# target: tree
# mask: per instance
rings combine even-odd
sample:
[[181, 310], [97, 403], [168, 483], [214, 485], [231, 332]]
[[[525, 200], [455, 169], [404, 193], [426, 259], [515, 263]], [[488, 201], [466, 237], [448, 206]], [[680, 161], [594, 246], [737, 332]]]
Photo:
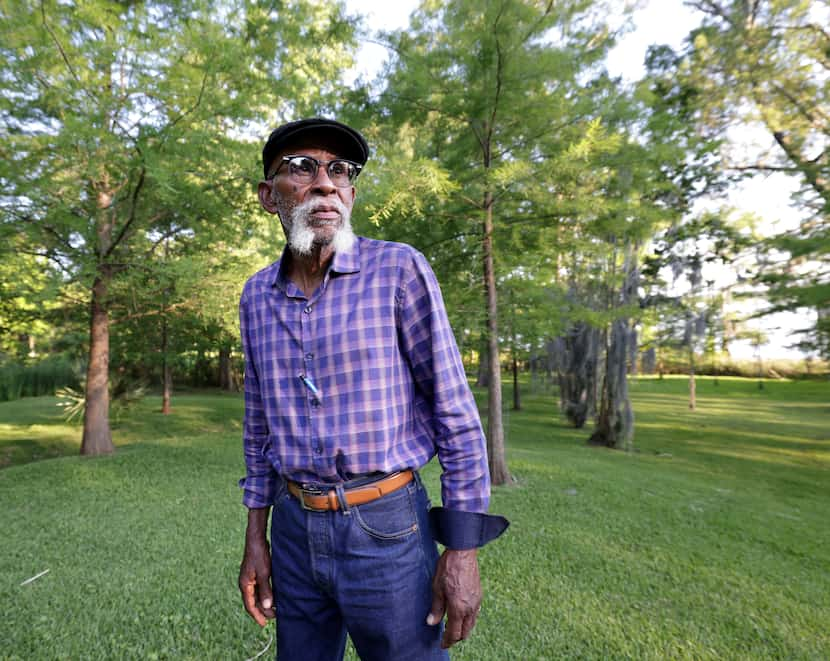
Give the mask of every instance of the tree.
[[[427, 232], [439, 234], [440, 251], [457, 255], [454, 261], [468, 272], [470, 260], [481, 265], [478, 280], [485, 311], [482, 326], [473, 330], [485, 338], [488, 379], [487, 429], [491, 479], [498, 485], [510, 479], [505, 459], [502, 417], [500, 328], [505, 327], [499, 306], [499, 291], [513, 270], [499, 262], [507, 252], [501, 244], [512, 235], [510, 249], [525, 255], [541, 246], [549, 253], [556, 249], [557, 222], [573, 214], [575, 208], [596, 201], [574, 198], [569, 183], [588, 176], [586, 158], [607, 139], [598, 116], [609, 102], [587, 82], [603, 75], [595, 68], [613, 42], [609, 30], [595, 18], [602, 3], [586, 1], [563, 3], [504, 0], [481, 3], [457, 0], [443, 4], [424, 2], [407, 31], [386, 36], [394, 55], [379, 103], [381, 112], [412, 141], [414, 159], [426, 159], [451, 177], [453, 192], [430, 200], [429, 216], [437, 221]], [[412, 184], [399, 178], [389, 197], [397, 204], [408, 195], [400, 190]], [[535, 284], [541, 287], [546, 284], [541, 278]]]
[[532, 356], [544, 349], [544, 338], [555, 336], [562, 332], [565, 321], [556, 315], [550, 313], [555, 304], [555, 295], [552, 288], [538, 285], [550, 280], [549, 268], [545, 268], [545, 264], [534, 263], [533, 258], [539, 254], [529, 254], [519, 251], [509, 253], [516, 265], [511, 272], [501, 279], [500, 288], [503, 302], [502, 311], [505, 322], [507, 344], [510, 354], [513, 388], [513, 410], [521, 410], [520, 384], [518, 376], [520, 362], [530, 361]]
[[[647, 75], [638, 85], [638, 95], [648, 109], [643, 128], [659, 166], [658, 200], [666, 210], [670, 225], [652, 238], [652, 254], [646, 258], [643, 269], [646, 294], [644, 302], [652, 327], [649, 331], [655, 350], [680, 349], [684, 351], [689, 374], [689, 405], [693, 410], [696, 405], [696, 356], [700, 351], [706, 328], [714, 329], [713, 307], [705, 299], [703, 288], [704, 267], [715, 261], [722, 266], [731, 265], [744, 240], [728, 218], [728, 212], [695, 214], [694, 207], [696, 201], [721, 193], [736, 178], [717, 167], [725, 136], [698, 120], [708, 101], [706, 93], [695, 81], [677, 73], [684, 67], [684, 58], [665, 46], [652, 46], [646, 56]], [[669, 272], [675, 292], [670, 292], [663, 270]], [[663, 361], [662, 354], [659, 358], [661, 378]]]
[[691, 33], [677, 69], [678, 78], [700, 92], [695, 119], [697, 126], [723, 134], [737, 123], [766, 133], [771, 141], [770, 149], [744, 157], [727, 154], [722, 163], [727, 170], [762, 175], [780, 171], [794, 177], [802, 184], [794, 200], [805, 217], [798, 231], [782, 234], [771, 241], [772, 246], [788, 254], [787, 264], [775, 263], [759, 277], [768, 288], [769, 312], [812, 308], [820, 314], [806, 345], [823, 352], [830, 347], [825, 311], [830, 308], [830, 112], [830, 29], [830, 4], [825, 0], [697, 0], [686, 3], [703, 13], [703, 26]]
[[572, 324], [560, 340], [561, 346], [557, 363], [558, 381], [560, 396], [560, 408], [570, 423], [576, 428], [582, 428], [589, 419], [593, 419], [596, 414], [597, 379], [600, 356], [601, 330], [596, 327], [581, 320]]
[[22, 252], [27, 248], [22, 237], [11, 234], [4, 236], [0, 233], [0, 318], [0, 359], [8, 357], [13, 360], [23, 360], [36, 356], [44, 348], [38, 345], [38, 340], [46, 339], [53, 331], [53, 326], [43, 313], [54, 310], [56, 306], [54, 300], [60, 287], [60, 279], [45, 259]]
[[[600, 407], [595, 429], [589, 440], [590, 443], [615, 448], [630, 450], [633, 439], [634, 427], [634, 417], [627, 386], [627, 362], [631, 332], [628, 316], [618, 315], [611, 324], [610, 339], [605, 352], [606, 359]], [[619, 307], [631, 307], [636, 304], [639, 281], [639, 272], [637, 264], [637, 248], [629, 242], [626, 246], [623, 265], [622, 284], [619, 291]]]
[[[696, 409], [696, 357], [706, 353], [706, 337], [711, 339], [711, 353], [716, 351], [714, 335], [719, 325], [725, 335], [729, 312], [725, 310], [723, 300], [745, 278], [745, 268], [742, 263], [751, 247], [758, 246], [751, 232], [751, 216], [733, 219], [730, 209], [723, 209], [717, 212], [706, 212], [686, 219], [670, 227], [654, 237], [651, 254], [646, 263], [648, 297], [657, 313], [658, 336], [664, 346], [673, 346], [684, 350], [689, 374], [689, 409]], [[671, 278], [669, 285], [661, 271]], [[726, 339], [724, 335], [721, 345], [725, 349]], [[716, 278], [721, 281], [716, 288]]]
[[[90, 0], [77, 6], [52, 0], [5, 5], [0, 20], [5, 42], [0, 50], [0, 70], [5, 88], [0, 103], [4, 147], [0, 167], [2, 224], [26, 235], [28, 250], [51, 260], [69, 280], [82, 283], [89, 293], [89, 347], [82, 455], [113, 452], [108, 415], [111, 293], [116, 280], [157, 258], [166, 240], [176, 237], [209, 236], [212, 243], [244, 232], [251, 211], [250, 178], [255, 171], [256, 147], [235, 138], [253, 120], [272, 121], [277, 114], [302, 111], [313, 103], [324, 104], [341, 69], [350, 63], [343, 49], [353, 35], [337, 4], [298, 0], [275, 7], [264, 2], [193, 0], [134, 2]], [[293, 48], [311, 42], [315, 48]]]

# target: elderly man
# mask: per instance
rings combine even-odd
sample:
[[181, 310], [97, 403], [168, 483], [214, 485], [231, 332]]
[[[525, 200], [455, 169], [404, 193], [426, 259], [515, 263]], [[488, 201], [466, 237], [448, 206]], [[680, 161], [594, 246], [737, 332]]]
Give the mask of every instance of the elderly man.
[[[489, 488], [486, 449], [479, 419], [434, 275], [423, 255], [409, 246], [354, 236], [349, 218], [355, 198], [355, 179], [368, 159], [369, 148], [361, 133], [336, 121], [316, 118], [287, 123], [272, 132], [263, 150], [264, 180], [258, 184], [259, 202], [268, 213], [278, 214], [288, 242], [280, 260], [250, 278], [240, 300], [241, 335], [245, 352], [244, 497], [248, 519], [239, 583], [245, 609], [261, 625], [277, 617], [277, 657], [286, 661], [343, 659], [347, 632], [362, 660], [447, 659], [447, 648], [470, 635], [480, 607], [481, 590], [475, 549], [502, 533], [508, 522], [488, 514]], [[442, 507], [431, 507], [417, 471], [437, 453], [442, 467]], [[265, 532], [271, 512], [271, 546]], [[439, 559], [436, 539], [447, 547]]]

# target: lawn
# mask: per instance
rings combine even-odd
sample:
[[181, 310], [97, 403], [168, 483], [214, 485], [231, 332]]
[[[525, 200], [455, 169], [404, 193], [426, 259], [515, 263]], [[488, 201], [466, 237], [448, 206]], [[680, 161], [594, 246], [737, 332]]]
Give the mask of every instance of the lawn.
[[[515, 484], [494, 489], [491, 509], [512, 520], [508, 534], [479, 552], [486, 600], [473, 638], [457, 647], [453, 658], [479, 661], [575, 658], [688, 659], [743, 658], [830, 659], [830, 383], [767, 381], [763, 390], [748, 380], [699, 380], [697, 412], [688, 411], [684, 379], [641, 379], [631, 383], [637, 424], [636, 451], [628, 453], [585, 447], [586, 431], [565, 427], [550, 393], [525, 391], [522, 411], [505, 411], [508, 458]], [[80, 430], [60, 423], [54, 398], [38, 398], [0, 404], [0, 584], [0, 659], [247, 659], [266, 646], [271, 630], [262, 631], [243, 614], [235, 584], [245, 522], [236, 481], [242, 472], [240, 441], [241, 400], [238, 396], [193, 392], [176, 396], [172, 416], [161, 416], [158, 399], [148, 398], [116, 424], [117, 453], [110, 458], [76, 458]], [[438, 469], [434, 462], [424, 471], [427, 485], [437, 495]], [[21, 582], [48, 569], [48, 573], [25, 585]]]

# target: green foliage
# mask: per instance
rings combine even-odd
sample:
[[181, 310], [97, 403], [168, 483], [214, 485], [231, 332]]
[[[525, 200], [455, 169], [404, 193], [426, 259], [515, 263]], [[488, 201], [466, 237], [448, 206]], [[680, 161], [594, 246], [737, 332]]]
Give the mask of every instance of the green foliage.
[[409, 31], [384, 35], [395, 54], [380, 83], [384, 88], [377, 104], [384, 123], [366, 128], [382, 146], [373, 167], [382, 174], [366, 179], [360, 195], [369, 198], [370, 220], [383, 226], [384, 235], [415, 244], [428, 255], [445, 287], [449, 310], [461, 341], [479, 336], [484, 324], [481, 265], [486, 209], [494, 210], [493, 240], [502, 335], [527, 348], [560, 331], [566, 319], [601, 314], [608, 306], [582, 306], [565, 314], [569, 281], [586, 283], [602, 272], [614, 287], [621, 279], [619, 269], [588, 271], [585, 264], [601, 254], [604, 261], [609, 253], [608, 242], [645, 241], [654, 224], [665, 220], [653, 201], [654, 158], [633, 139], [637, 104], [606, 75], [599, 64], [614, 40], [600, 16], [603, 3], [578, 2], [559, 5], [511, 1], [475, 6], [460, 2], [424, 3], [413, 17]]
[[[580, 432], [554, 422], [557, 412], [549, 396], [525, 396], [523, 412], [512, 412], [506, 422], [514, 485], [494, 490], [491, 508], [513, 522], [505, 536], [478, 552], [484, 591], [483, 609], [471, 638], [453, 650], [454, 660], [583, 658], [608, 659], [826, 658], [830, 652], [826, 623], [830, 616], [830, 537], [825, 523], [828, 498], [826, 428], [827, 383], [768, 382], [763, 392], [752, 381], [698, 379], [698, 413], [687, 411], [684, 379], [633, 379], [631, 389], [640, 422], [636, 454], [586, 448]], [[0, 512], [0, 600], [15, 604], [0, 624], [4, 655], [10, 658], [48, 657], [225, 659], [251, 657], [265, 647], [272, 630], [261, 631], [243, 612], [235, 583], [244, 540], [244, 514], [236, 481], [243, 469], [239, 439], [243, 400], [238, 396], [184, 395], [172, 415], [163, 417], [146, 398], [116, 428], [117, 455], [93, 460], [71, 457], [0, 469], [3, 508]], [[13, 439], [47, 439], [50, 433], [74, 433], [60, 424], [52, 398], [0, 405], [0, 458]], [[440, 468], [433, 462], [423, 473], [428, 489], [436, 495]], [[47, 568], [49, 573], [24, 587], [19, 584]]]
[[[3, 142], [0, 161], [0, 244], [8, 240], [25, 255], [13, 263], [34, 270], [48, 261], [58, 273], [65, 307], [81, 304], [88, 315], [92, 285], [95, 309], [103, 310], [98, 327], [115, 320], [113, 355], [116, 364], [138, 366], [160, 349], [152, 344], [169, 320], [178, 343], [169, 348], [178, 351], [197, 335], [217, 348], [235, 342], [235, 305], [242, 279], [264, 263], [258, 252], [265, 222], [251, 190], [258, 177], [258, 145], [244, 138], [288, 115], [309, 113], [332, 104], [342, 71], [350, 66], [353, 29], [340, 4], [306, 0], [277, 3], [242, 0], [177, 0], [122, 3], [98, 0], [78, 4], [49, 1], [2, 2], [0, 28], [5, 36], [0, 52], [0, 72], [5, 88], [0, 100]], [[13, 333], [44, 334], [29, 311], [46, 284], [34, 278], [10, 293], [12, 303], [0, 306], [3, 348], [15, 343]], [[90, 341], [89, 350], [104, 360], [89, 360], [104, 380], [108, 349]], [[106, 423], [98, 414], [96, 428]]]
[[[641, 346], [653, 346], [663, 351], [681, 347], [685, 349], [690, 370], [694, 368], [696, 354], [713, 355], [728, 351], [730, 342], [740, 339], [741, 321], [727, 303], [733, 296], [737, 296], [751, 268], [747, 266], [758, 239], [729, 221], [730, 209], [723, 209], [717, 212], [707, 212], [688, 217], [659, 233], [651, 241], [651, 252], [643, 263], [645, 303], [649, 310], [643, 321], [646, 328]], [[718, 285], [716, 277], [731, 268], [738, 275], [738, 282]]]
[[83, 390], [79, 390], [69, 387], [65, 387], [57, 390], [55, 394], [58, 400], [57, 406], [62, 409], [62, 417], [65, 422], [75, 422], [79, 420], [83, 414], [85, 402], [85, 395]]
[[410, 186], [394, 190], [384, 199], [374, 203], [370, 197], [367, 206], [370, 222], [379, 227], [386, 224], [392, 218], [405, 216], [422, 221], [427, 220], [427, 211], [432, 206], [430, 202], [456, 193], [458, 186], [452, 179], [450, 174], [434, 161], [424, 158], [413, 160], [411, 156], [401, 156], [397, 154], [384, 161], [384, 166], [392, 176], [400, 177], [402, 172], [412, 181]]
[[745, 156], [726, 154], [722, 164], [727, 170], [757, 174], [784, 172], [797, 178], [801, 185], [793, 200], [804, 220], [797, 230], [772, 239], [769, 248], [787, 251], [784, 261], [771, 255], [762, 262], [759, 283], [767, 288], [768, 312], [814, 308], [820, 321], [807, 332], [804, 347], [827, 357], [830, 345], [825, 313], [830, 306], [830, 244], [828, 238], [830, 215], [830, 118], [826, 112], [830, 99], [830, 80], [826, 74], [828, 65], [830, 6], [826, 1], [779, 0], [748, 3], [737, 0], [722, 0], [714, 2], [689, 2], [704, 14], [702, 27], [690, 34], [685, 50], [675, 62], [675, 73], [682, 87], [695, 91], [693, 122], [697, 128], [722, 137], [735, 123], [764, 130], [774, 142], [774, 147]]
[[[249, 189], [256, 175], [257, 146], [232, 137], [254, 120], [270, 122], [281, 113], [304, 112], [310, 103], [325, 103], [340, 70], [351, 62], [337, 39], [351, 38], [338, 6], [296, 1], [272, 13], [261, 3], [167, 2], [118, 5], [103, 1], [85, 3], [83, 12], [59, 2], [29, 6], [19, 2], [3, 14], [5, 41], [0, 64], [9, 88], [1, 103], [7, 137], [3, 175], [4, 225], [28, 233], [32, 249], [44, 254], [79, 280], [89, 283], [104, 263], [119, 271], [155, 258], [164, 239], [173, 237], [205, 247], [220, 240], [234, 241], [251, 231], [257, 208]], [[318, 39], [317, 49], [298, 49], [289, 47], [301, 39]]]
[[[499, 375], [500, 347], [509, 342], [513, 360], [526, 357], [563, 325], [554, 305], [537, 314], [535, 304], [562, 298], [561, 276], [567, 268], [558, 254], [581, 242], [614, 243], [610, 279], [623, 280], [616, 246], [643, 239], [654, 220], [653, 205], [641, 205], [642, 196], [630, 183], [637, 179], [636, 143], [627, 132], [631, 103], [599, 65], [613, 42], [603, 18], [604, 2], [539, 3], [520, 0], [480, 3], [457, 0], [443, 3], [425, 3], [412, 15], [409, 30], [385, 35], [395, 55], [385, 74], [376, 114], [384, 119], [377, 131], [393, 144], [403, 144], [413, 166], [396, 168], [374, 183], [379, 208], [403, 210], [383, 215], [392, 236], [413, 243], [427, 254], [445, 288], [446, 302], [462, 348], [484, 349], [491, 387], [487, 426], [491, 476], [497, 484], [507, 479], [503, 458]], [[417, 163], [425, 158], [433, 161], [451, 184], [415, 204], [400, 204], [427, 186], [419, 182]]]
[[[138, 403], [145, 395], [147, 391], [147, 384], [141, 381], [137, 382], [123, 373], [117, 373], [114, 378], [110, 377], [110, 413], [112, 418], [117, 421], [126, 412]], [[58, 389], [55, 393], [58, 400], [56, 406], [61, 409], [61, 417], [66, 423], [80, 422], [84, 412], [85, 402], [85, 384], [83, 380], [79, 389], [68, 386]]]
[[58, 275], [45, 258], [29, 254], [24, 236], [6, 232], [0, 221], [0, 356], [4, 355], [14, 360], [26, 360], [35, 348], [53, 338], [53, 330], [49, 319], [58, 306], [55, 299], [58, 295], [60, 284]]
[[0, 401], [7, 401], [16, 400], [22, 397], [33, 397], [55, 394], [57, 390], [63, 387], [72, 387], [78, 384], [78, 371], [77, 366], [63, 356], [54, 356], [35, 362], [23, 364], [14, 362], [6, 362], [0, 366]]

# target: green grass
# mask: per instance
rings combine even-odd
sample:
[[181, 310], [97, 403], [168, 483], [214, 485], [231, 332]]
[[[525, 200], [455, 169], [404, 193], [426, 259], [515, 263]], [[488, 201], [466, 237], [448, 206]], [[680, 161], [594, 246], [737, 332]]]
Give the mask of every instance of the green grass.
[[[819, 382], [767, 382], [761, 391], [755, 381], [701, 379], [698, 385], [698, 411], [688, 411], [685, 379], [636, 379], [631, 385], [637, 423], [636, 452], [625, 453], [584, 446], [586, 431], [565, 427], [551, 395], [526, 393], [522, 412], [506, 411], [508, 459], [516, 484], [495, 489], [491, 509], [512, 519], [508, 534], [479, 552], [486, 600], [473, 638], [455, 649], [453, 659], [481, 660], [583, 658], [682, 659], [739, 658], [822, 659], [830, 657], [830, 385]], [[269, 638], [243, 613], [235, 586], [245, 518], [235, 481], [243, 471], [239, 436], [242, 405], [238, 396], [197, 393], [176, 397], [173, 416], [160, 416], [158, 400], [147, 399], [116, 428], [117, 455], [92, 460], [71, 456], [24, 464], [28, 446], [42, 454], [77, 452], [79, 429], [61, 424], [50, 397], [0, 404], [0, 457], [15, 445], [14, 463], [0, 472], [0, 659], [98, 658], [244, 659], [260, 651]], [[424, 473], [432, 494], [437, 495], [438, 468], [433, 462]], [[27, 586], [19, 583], [45, 569], [51, 572]]]

